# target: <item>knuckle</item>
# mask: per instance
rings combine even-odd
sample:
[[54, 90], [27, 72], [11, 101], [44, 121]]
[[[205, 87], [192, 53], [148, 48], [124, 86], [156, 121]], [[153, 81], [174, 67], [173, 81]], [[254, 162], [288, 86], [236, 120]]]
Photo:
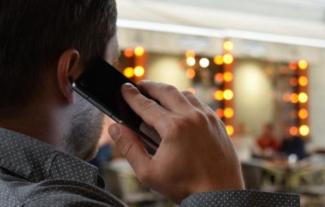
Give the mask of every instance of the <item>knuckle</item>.
[[163, 88], [163, 90], [167, 92], [168, 93], [176, 92], [177, 90], [175, 86], [169, 85], [164, 85]]
[[149, 110], [157, 104], [155, 101], [151, 100], [146, 98], [147, 99], [144, 99], [142, 100], [141, 105], [145, 110]]
[[204, 123], [207, 122], [207, 118], [206, 114], [198, 110], [194, 110], [194, 111], [190, 113], [189, 119], [190, 121], [195, 123], [196, 124]]
[[210, 123], [215, 124], [219, 123], [218, 122], [218, 119], [213, 111], [209, 108], [209, 109], [206, 115]]
[[171, 129], [167, 131], [170, 133], [174, 133], [178, 134], [178, 132], [184, 130], [185, 126], [185, 122], [184, 119], [176, 117], [175, 117], [170, 121], [169, 125], [169, 129]]
[[188, 91], [184, 91], [183, 93], [182, 91], [183, 95], [185, 95], [186, 97], [193, 98], [194, 97], [192, 93]]

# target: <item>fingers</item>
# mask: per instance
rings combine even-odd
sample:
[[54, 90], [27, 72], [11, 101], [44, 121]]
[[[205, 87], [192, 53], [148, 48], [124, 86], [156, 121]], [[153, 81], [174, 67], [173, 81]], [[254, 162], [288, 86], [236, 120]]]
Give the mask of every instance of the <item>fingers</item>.
[[170, 116], [169, 112], [158, 104], [158, 103], [153, 100], [149, 99], [140, 93], [138, 89], [137, 90], [134, 86], [127, 84], [122, 86], [122, 91], [123, 97], [136, 114], [137, 114], [149, 125], [153, 127], [159, 132], [165, 130], [164, 123], [168, 123], [168, 119]]
[[207, 105], [201, 102], [198, 98], [193, 95], [194, 94], [188, 91], [185, 91], [181, 93], [183, 93], [183, 94], [192, 105], [196, 108], [205, 113], [210, 113], [214, 114], [213, 110]]
[[193, 106], [202, 110], [204, 110], [204, 106], [199, 100], [199, 99], [194, 96], [193, 93], [192, 93], [188, 91], [181, 92], [183, 93], [183, 94], [187, 99]]
[[148, 167], [151, 158], [150, 157], [146, 151], [143, 144], [141, 143], [140, 139], [133, 131], [122, 125], [118, 124], [114, 124], [109, 127], [109, 133], [114, 141], [115, 143], [117, 148], [127, 160], [130, 164], [137, 174], [142, 174], [141, 172]]
[[140, 81], [139, 86], [143, 92], [147, 93], [149, 96], [158, 101], [164, 107], [169, 110], [173, 112], [179, 113], [180, 112], [187, 112], [191, 105], [184, 96], [181, 92], [180, 92], [173, 86], [161, 83], [156, 83], [149, 81]]

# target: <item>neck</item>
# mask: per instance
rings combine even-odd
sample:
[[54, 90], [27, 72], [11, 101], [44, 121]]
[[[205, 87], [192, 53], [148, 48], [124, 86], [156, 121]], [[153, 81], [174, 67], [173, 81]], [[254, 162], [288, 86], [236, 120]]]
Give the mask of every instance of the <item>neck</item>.
[[51, 145], [55, 146], [55, 148], [59, 150], [63, 150], [61, 144], [62, 146], [62, 139], [65, 129], [61, 126], [65, 124], [60, 121], [58, 115], [50, 111], [40, 107], [35, 107], [32, 109], [26, 110], [18, 115], [12, 116], [0, 116], [0, 127], [21, 133], [29, 136]]

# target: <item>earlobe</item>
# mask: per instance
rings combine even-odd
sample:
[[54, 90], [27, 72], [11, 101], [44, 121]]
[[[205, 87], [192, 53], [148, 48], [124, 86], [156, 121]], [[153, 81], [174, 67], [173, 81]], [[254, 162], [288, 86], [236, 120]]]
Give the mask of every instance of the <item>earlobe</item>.
[[70, 104], [74, 102], [72, 86], [73, 81], [78, 77], [81, 72], [80, 65], [80, 55], [78, 51], [74, 49], [71, 49], [67, 50], [60, 56], [57, 67], [57, 81], [59, 90], [62, 96], [65, 100], [66, 102], [70, 103]]

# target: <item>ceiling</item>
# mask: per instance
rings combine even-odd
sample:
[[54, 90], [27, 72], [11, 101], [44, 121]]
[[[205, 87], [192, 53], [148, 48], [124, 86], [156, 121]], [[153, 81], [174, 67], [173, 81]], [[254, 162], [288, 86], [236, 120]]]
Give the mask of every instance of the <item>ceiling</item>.
[[322, 21], [325, 23], [325, 0], [225, 0], [199, 0], [201, 1], [193, 0], [152, 0], [158, 2], [165, 2], [167, 3], [187, 5], [203, 8], [211, 8], [219, 10], [236, 11], [234, 12], [256, 14], [264, 16], [278, 17], [295, 19], [299, 19], [313, 21]]
[[193, 0], [118, 0], [119, 20], [127, 20], [168, 24], [223, 30], [237, 30], [249, 32], [257, 32], [270, 34], [294, 36], [308, 38], [325, 39], [325, 0], [226, 0], [199, 0], [201, 1]]

